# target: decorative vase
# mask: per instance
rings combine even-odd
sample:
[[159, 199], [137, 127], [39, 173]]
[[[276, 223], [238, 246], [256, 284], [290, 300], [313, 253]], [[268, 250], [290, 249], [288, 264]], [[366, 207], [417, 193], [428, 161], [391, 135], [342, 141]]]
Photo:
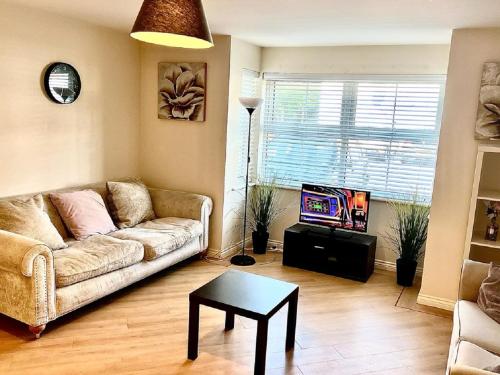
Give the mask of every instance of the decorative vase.
[[397, 284], [403, 286], [408, 287], [412, 287], [413, 283], [416, 272], [417, 265], [417, 261], [401, 258], [397, 259]]
[[489, 241], [495, 241], [497, 240], [499, 227], [497, 223], [495, 218], [492, 218], [486, 229], [485, 239]]
[[270, 233], [266, 232], [253, 231], [252, 233], [253, 249], [254, 253], [259, 254], [265, 254], [266, 252], [268, 242], [269, 238], [269, 234]]

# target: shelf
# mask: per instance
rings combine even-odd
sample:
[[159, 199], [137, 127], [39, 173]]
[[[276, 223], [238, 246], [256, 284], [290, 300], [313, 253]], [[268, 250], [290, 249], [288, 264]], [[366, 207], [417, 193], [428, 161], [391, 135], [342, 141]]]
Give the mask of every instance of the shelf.
[[500, 201], [500, 191], [490, 190], [482, 190], [480, 191], [479, 191], [477, 199], [480, 200]]
[[478, 147], [478, 151], [482, 152], [499, 153], [500, 153], [500, 143], [499, 145], [498, 141], [490, 141], [492, 142], [488, 142], [480, 143]]
[[474, 234], [471, 241], [471, 245], [475, 245], [485, 247], [496, 248], [500, 249], [500, 241], [489, 241], [484, 239], [484, 235], [478, 234]]

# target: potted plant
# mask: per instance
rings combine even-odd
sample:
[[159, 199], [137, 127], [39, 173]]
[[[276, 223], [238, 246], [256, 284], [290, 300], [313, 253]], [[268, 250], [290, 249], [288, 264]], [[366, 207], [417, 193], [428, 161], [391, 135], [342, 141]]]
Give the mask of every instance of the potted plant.
[[279, 191], [275, 183], [271, 182], [272, 183], [261, 183], [252, 187], [249, 203], [249, 225], [252, 232], [253, 252], [259, 254], [264, 254], [266, 251], [269, 238], [269, 228], [273, 220], [278, 216], [281, 211], [279, 207]]
[[410, 201], [391, 201], [389, 204], [393, 214], [393, 220], [385, 236], [386, 240], [393, 245], [394, 252], [398, 255], [397, 264], [397, 284], [404, 286], [412, 286], [416, 271], [418, 261], [425, 251], [423, 247], [426, 242], [429, 218], [430, 206], [427, 204], [418, 202], [416, 193]]

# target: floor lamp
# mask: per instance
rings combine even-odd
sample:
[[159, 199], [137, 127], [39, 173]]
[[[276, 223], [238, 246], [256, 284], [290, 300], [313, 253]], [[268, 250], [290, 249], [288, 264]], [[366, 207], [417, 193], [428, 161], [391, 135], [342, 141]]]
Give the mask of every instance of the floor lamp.
[[251, 128], [252, 119], [252, 115], [256, 109], [257, 109], [261, 102], [261, 98], [254, 98], [243, 97], [239, 98], [240, 102], [247, 110], [249, 114], [248, 132], [247, 147], [247, 160], [246, 167], [244, 208], [243, 229], [242, 252], [241, 254], [233, 256], [231, 259], [231, 263], [236, 265], [243, 266], [247, 266], [255, 264], [255, 259], [250, 256], [245, 254], [247, 211], [248, 189], [249, 174], [250, 154]]

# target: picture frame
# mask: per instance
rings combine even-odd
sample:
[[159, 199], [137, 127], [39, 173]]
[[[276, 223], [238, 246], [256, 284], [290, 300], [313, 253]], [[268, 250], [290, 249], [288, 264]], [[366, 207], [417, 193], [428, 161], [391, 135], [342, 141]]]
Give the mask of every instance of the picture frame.
[[158, 66], [158, 118], [163, 119], [171, 120], [204, 122], [206, 115], [206, 90], [207, 64], [203, 62], [175, 63], [177, 62], [161, 62]]

